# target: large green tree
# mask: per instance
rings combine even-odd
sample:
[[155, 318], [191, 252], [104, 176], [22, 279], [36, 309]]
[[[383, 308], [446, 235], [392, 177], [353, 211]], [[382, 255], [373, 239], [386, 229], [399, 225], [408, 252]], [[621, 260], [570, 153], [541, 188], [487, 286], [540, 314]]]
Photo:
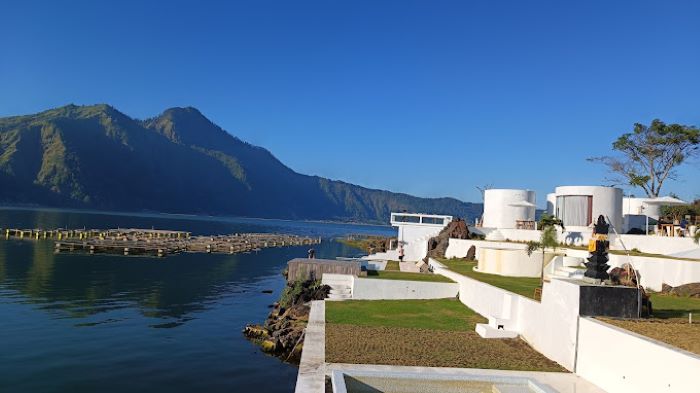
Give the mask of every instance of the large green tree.
[[636, 123], [633, 130], [620, 136], [613, 144], [613, 148], [617, 154], [613, 156], [596, 157], [589, 160], [603, 162], [614, 176], [612, 180], [619, 184], [623, 182], [643, 189], [648, 197], [658, 197], [665, 181], [676, 177], [675, 169], [691, 157], [697, 154], [700, 143], [700, 132], [699, 128], [676, 124], [667, 124], [655, 118], [650, 125]]

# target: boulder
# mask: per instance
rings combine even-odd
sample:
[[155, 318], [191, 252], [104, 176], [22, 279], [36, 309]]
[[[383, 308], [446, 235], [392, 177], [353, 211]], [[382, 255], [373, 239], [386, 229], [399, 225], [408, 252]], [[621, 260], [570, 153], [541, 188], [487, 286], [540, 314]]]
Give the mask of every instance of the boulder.
[[444, 258], [447, 247], [448, 247], [450, 238], [461, 239], [468, 239], [470, 234], [465, 221], [455, 217], [436, 237], [431, 238], [428, 243], [428, 250], [427, 257], [440, 258]]
[[620, 267], [616, 267], [610, 270], [609, 275], [611, 283], [615, 285], [619, 285], [635, 287], [638, 286], [638, 280], [641, 281], [641, 276], [638, 271], [634, 270], [630, 264], [625, 263]]
[[700, 283], [690, 283], [671, 288], [669, 293], [676, 296], [685, 297], [700, 298]]
[[473, 244], [468, 250], [466, 255], [466, 259], [471, 261], [475, 260], [476, 248]]

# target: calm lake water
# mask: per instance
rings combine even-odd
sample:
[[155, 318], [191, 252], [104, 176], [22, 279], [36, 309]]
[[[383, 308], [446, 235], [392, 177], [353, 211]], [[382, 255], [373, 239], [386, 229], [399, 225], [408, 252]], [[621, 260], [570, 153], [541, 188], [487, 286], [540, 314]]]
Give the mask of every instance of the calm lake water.
[[[288, 259], [305, 256], [308, 246], [267, 249], [256, 254], [226, 255], [183, 254], [160, 259], [98, 255], [54, 254], [52, 241], [6, 240], [0, 238], [0, 392], [292, 392], [298, 369], [263, 354], [242, 336], [241, 330], [248, 322], [262, 322], [269, 311], [267, 306], [277, 300], [285, 284], [280, 272]], [[155, 214], [136, 215], [62, 211], [0, 209], [0, 227], [45, 228], [65, 227], [76, 228], [134, 227], [187, 230], [197, 234], [218, 234], [238, 232], [281, 232], [325, 237], [323, 243], [315, 247], [319, 258], [356, 255], [359, 251], [326, 239], [352, 233], [393, 234], [388, 227], [267, 220], [159, 215]], [[273, 290], [273, 294], [262, 294], [265, 289]]]

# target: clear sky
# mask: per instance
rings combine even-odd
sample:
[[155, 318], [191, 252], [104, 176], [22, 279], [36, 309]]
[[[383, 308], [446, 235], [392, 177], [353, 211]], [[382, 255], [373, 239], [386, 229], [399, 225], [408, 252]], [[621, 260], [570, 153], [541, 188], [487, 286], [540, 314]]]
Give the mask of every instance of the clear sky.
[[[31, 113], [66, 104], [109, 103], [130, 116], [146, 119], [174, 106], [194, 106], [229, 132], [249, 142], [266, 147], [295, 171], [422, 196], [451, 196], [472, 202], [481, 200], [476, 185], [500, 187], [536, 189], [540, 206], [555, 185], [604, 184], [605, 171], [585, 158], [610, 153], [611, 142], [637, 122], [647, 123], [654, 118], [700, 127], [700, 1], [550, 1], [315, 1], [82, 1], [3, 1], [0, 5], [0, 116]], [[700, 196], [700, 165], [697, 161], [680, 169], [680, 181], [669, 183], [664, 190], [688, 199]]]

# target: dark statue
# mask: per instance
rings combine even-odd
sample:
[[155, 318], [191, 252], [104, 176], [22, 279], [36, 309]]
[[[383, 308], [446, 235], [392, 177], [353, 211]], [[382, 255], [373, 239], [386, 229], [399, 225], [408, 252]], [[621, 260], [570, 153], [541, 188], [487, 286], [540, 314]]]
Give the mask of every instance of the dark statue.
[[610, 267], [607, 263], [609, 259], [608, 256], [609, 243], [608, 239], [609, 225], [601, 214], [595, 223], [592, 237], [589, 244], [589, 248], [590, 256], [588, 257], [588, 261], [585, 265], [587, 269], [584, 275], [589, 278], [597, 280], [605, 280], [609, 278], [607, 271]]

